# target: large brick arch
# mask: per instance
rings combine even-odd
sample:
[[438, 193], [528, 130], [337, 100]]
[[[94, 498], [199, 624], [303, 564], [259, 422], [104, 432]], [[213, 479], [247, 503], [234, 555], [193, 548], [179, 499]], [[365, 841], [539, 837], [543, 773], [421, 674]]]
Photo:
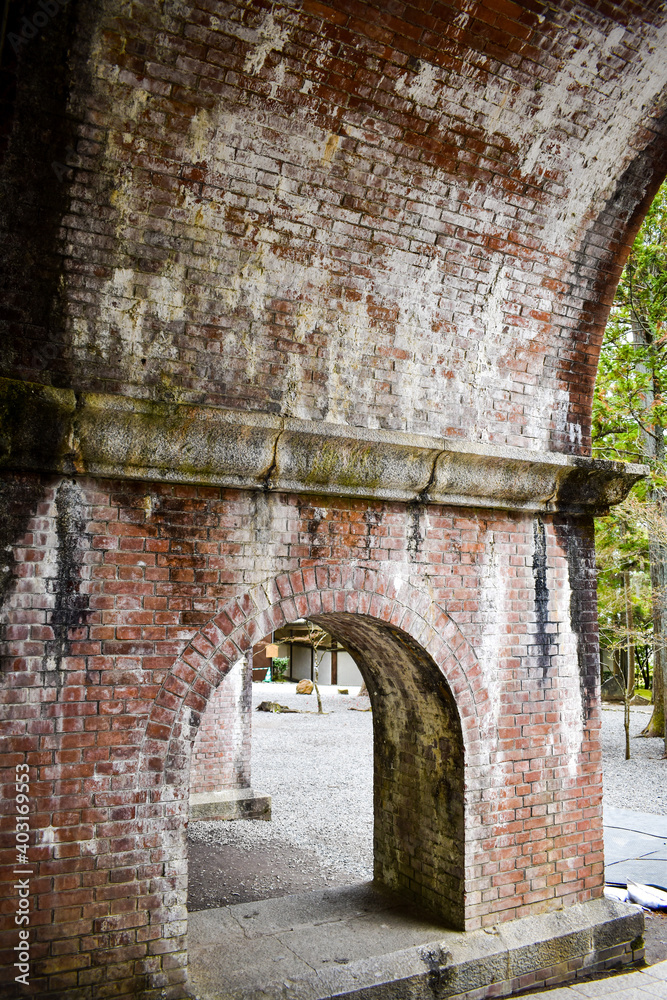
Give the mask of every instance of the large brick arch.
[[[36, 768], [35, 855], [46, 874], [34, 882], [37, 995], [88, 997], [99, 983], [127, 997], [180, 989], [179, 936], [185, 926], [183, 852], [167, 848], [182, 835], [189, 736], [229, 660], [293, 614], [351, 614], [410, 636], [444, 672], [461, 720], [472, 825], [485, 858], [468, 896], [478, 926], [590, 901], [603, 892], [592, 515], [622, 498], [639, 474], [590, 460], [590, 407], [599, 347], [614, 288], [631, 239], [667, 166], [667, 16], [661, 2], [364, 0], [97, 1], [93, 4], [10, 5], [4, 56], [7, 119], [1, 132], [1, 251], [0, 462], [10, 481], [2, 500], [2, 694], [10, 706], [9, 751]], [[229, 596], [270, 575], [275, 584], [225, 604], [225, 617], [193, 634]], [[414, 606], [401, 615], [392, 564], [414, 585]], [[387, 578], [369, 587], [327, 564], [365, 566]], [[7, 910], [2, 954], [12, 955], [16, 929]]]
[[182, 740], [190, 740], [210, 696], [230, 667], [270, 632], [305, 616], [314, 620], [322, 615], [343, 614], [363, 615], [398, 628], [418, 643], [440, 668], [457, 702], [466, 747], [479, 748], [479, 716], [484, 715], [487, 699], [471, 644], [450, 616], [424, 592], [402, 580], [373, 571], [340, 566], [325, 566], [280, 576], [225, 603], [218, 615], [193, 637], [163, 681], [147, 723], [142, 765], [165, 773], [165, 781], [176, 784], [183, 763]]
[[[162, 934], [167, 941], [178, 936], [185, 914], [185, 887], [181, 876], [186, 859], [190, 751], [207, 702], [230, 667], [269, 632], [306, 616], [339, 636], [352, 651], [368, 683], [374, 703], [375, 791], [375, 875], [382, 883], [434, 911], [455, 928], [473, 924], [466, 912], [465, 882], [469, 879], [476, 847], [466, 835], [464, 758], [469, 757], [479, 766], [481, 745], [479, 722], [488, 705], [474, 651], [451, 617], [426, 593], [395, 576], [348, 567], [326, 566], [281, 575], [225, 604], [216, 617], [195, 635], [165, 678], [148, 719], [145, 738], [138, 761], [137, 781], [150, 789], [151, 813], [157, 817], [165, 855], [165, 875], [155, 881], [171, 904], [157, 907], [152, 920], [165, 919]], [[403, 753], [417, 761], [416, 773], [403, 780], [397, 762]], [[180, 885], [181, 906], [174, 906], [174, 883]], [[159, 802], [169, 811], [166, 825]], [[410, 879], [400, 873], [413, 865]], [[410, 853], [402, 846], [409, 839]]]
[[[45, 128], [16, 108], [7, 158], [21, 211], [7, 218], [12, 278], [26, 294], [15, 293], [2, 372], [29, 380], [162, 402], [173, 400], [366, 427], [417, 432], [583, 454], [590, 450], [590, 402], [601, 333], [629, 241], [667, 168], [664, 64], [667, 29], [660, 4], [451, 3], [310, 3], [227, 3], [214, 15], [191, 3], [164, 8], [140, 1], [126, 17], [115, 2], [105, 0], [90, 11], [59, 20], [49, 36], [60, 76], [69, 46], [79, 79], [73, 84], [64, 128], [62, 85], [38, 110]], [[15, 72], [34, 83], [38, 42], [19, 46]], [[48, 129], [53, 148], [31, 148]], [[32, 260], [38, 279], [14, 261]]]

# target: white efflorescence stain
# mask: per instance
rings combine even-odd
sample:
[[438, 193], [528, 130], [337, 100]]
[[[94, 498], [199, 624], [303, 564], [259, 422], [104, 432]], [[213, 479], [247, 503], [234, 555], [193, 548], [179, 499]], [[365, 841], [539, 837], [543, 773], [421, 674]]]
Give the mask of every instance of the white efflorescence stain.
[[500, 665], [503, 654], [503, 644], [508, 638], [503, 628], [508, 612], [506, 597], [508, 587], [507, 572], [503, 557], [507, 558], [498, 544], [493, 530], [486, 532], [485, 557], [484, 565], [480, 567], [481, 578], [480, 583], [479, 612], [481, 632], [476, 652], [483, 679], [483, 686], [488, 695], [489, 708], [480, 721], [484, 739], [497, 744], [498, 734], [498, 722], [501, 711], [501, 700], [503, 684], [500, 672]]
[[257, 31], [255, 46], [246, 57], [244, 65], [244, 71], [256, 75], [261, 71], [269, 54], [274, 51], [281, 52], [288, 39], [288, 32], [275, 21], [273, 13], [269, 12]]
[[557, 643], [558, 680], [557, 687], [560, 698], [560, 724], [553, 730], [558, 733], [559, 742], [557, 746], [554, 741], [553, 732], [549, 734], [548, 741], [556, 753], [560, 753], [565, 759], [563, 765], [572, 779], [579, 772], [579, 756], [581, 752], [584, 735], [584, 718], [581, 694], [577, 637], [570, 626], [570, 608], [572, 593], [568, 578], [559, 579], [558, 586], [551, 587], [550, 600], [553, 604], [552, 620], [558, 622]]
[[439, 88], [438, 68], [427, 62], [421, 60], [417, 74], [407, 74], [399, 78], [396, 84], [396, 90], [412, 100], [417, 104], [431, 109], [436, 107], [438, 100], [437, 92]]
[[[276, 384], [284, 395], [280, 414], [438, 434], [449, 426], [465, 427], [469, 436], [487, 439], [503, 432], [489, 417], [498, 399], [525, 411], [522, 442], [534, 449], [548, 447], [547, 426], [550, 417], [573, 447], [581, 447], [581, 428], [570, 420], [567, 398], [548, 371], [540, 372], [536, 384], [515, 385], [513, 361], [541, 333], [539, 320], [512, 325], [509, 305], [515, 295], [535, 292], [522, 284], [521, 267], [495, 252], [490, 270], [481, 268], [473, 242], [459, 247], [470, 292], [446, 275], [447, 250], [435, 240], [440, 228], [461, 226], [461, 200], [442, 174], [431, 171], [417, 184], [411, 175], [400, 179], [410, 187], [410, 214], [433, 242], [399, 247], [366, 234], [368, 250], [354, 250], [354, 264], [369, 271], [353, 285], [356, 297], [341, 295], [340, 259], [330, 248], [345, 251], [363, 217], [336, 200], [337, 170], [362, 171], [384, 185], [368, 151], [351, 153], [342, 136], [356, 137], [357, 150], [375, 141], [370, 127], [353, 121], [338, 129], [318, 126], [309, 108], [294, 108], [289, 116], [248, 105], [233, 114], [221, 107], [195, 113], [183, 140], [182, 161], [206, 171], [206, 183], [183, 184], [175, 196], [174, 223], [185, 249], [170, 249], [156, 274], [121, 263], [97, 288], [94, 314], [76, 310], [70, 319], [74, 352], [109, 362], [116, 354], [164, 367], [179, 364], [182, 324], [202, 315], [219, 331], [221, 350], [206, 357], [211, 382], [229, 379], [221, 359], [232, 359], [249, 384], [258, 384], [266, 370], [271, 302], [287, 301], [285, 337], [304, 347], [316, 331], [321, 345], [314, 351], [286, 350]], [[592, 26], [583, 43], [539, 89], [482, 71], [469, 55], [446, 71], [423, 60], [395, 80], [396, 96], [413, 103], [415, 113], [448, 121], [452, 107], [486, 122], [486, 130], [511, 140], [525, 176], [548, 169], [565, 172], [564, 195], [542, 226], [540, 238], [560, 256], [583, 218], [607, 199], [624, 161], [637, 154], [631, 140], [646, 108], [667, 82], [667, 63], [657, 58], [667, 42], [667, 30], [644, 24], [642, 38], [617, 25], [607, 34]], [[245, 45], [245, 73], [265, 76], [274, 94], [288, 77], [286, 50], [297, 14], [272, 8], [254, 25], [229, 17], [223, 28]], [[134, 230], [137, 242], [159, 242], [132, 168], [110, 169], [120, 159], [110, 147], [108, 167], [116, 183], [111, 195], [116, 240]], [[468, 221], [480, 238], [515, 225], [510, 207], [492, 192], [471, 187]], [[619, 80], [601, 75], [625, 42], [641, 46], [647, 58], [635, 60]], [[123, 120], [139, 120], [149, 110], [147, 93], [135, 88], [124, 97]], [[595, 91], [595, 125], [589, 141], [581, 140], [577, 117], [591, 110], [591, 90]], [[454, 22], [453, 32], [463, 31], [476, 6], [467, 0]], [[117, 140], [140, 152], [141, 139], [126, 128]], [[322, 68], [332, 56], [331, 41], [323, 41], [315, 63]], [[295, 180], [289, 172], [295, 166], [308, 167], [310, 180]], [[379, 350], [395, 351], [391, 362], [376, 363]], [[108, 90], [110, 69], [101, 68], [100, 86]], [[551, 299], [543, 294], [538, 309], [548, 316]], [[262, 178], [251, 195], [246, 180], [251, 175]], [[323, 192], [336, 208], [328, 220]]]
[[230, 751], [231, 759], [236, 760], [240, 758], [243, 749], [244, 735], [244, 725], [245, 715], [242, 704], [244, 689], [244, 673], [247, 662], [245, 658], [241, 658], [233, 664], [225, 678], [224, 682], [227, 686], [232, 705], [229, 715], [231, 721], [229, 735]]

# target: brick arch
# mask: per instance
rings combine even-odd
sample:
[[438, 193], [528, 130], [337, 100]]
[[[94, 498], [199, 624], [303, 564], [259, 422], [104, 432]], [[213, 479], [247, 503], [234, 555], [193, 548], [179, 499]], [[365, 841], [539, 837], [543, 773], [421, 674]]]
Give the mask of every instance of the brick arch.
[[[381, 883], [438, 913], [449, 925], [462, 928], [467, 925], [465, 878], [472, 862], [473, 847], [465, 833], [465, 758], [478, 763], [481, 743], [480, 721], [488, 706], [477, 659], [468, 641], [448, 614], [424, 592], [395, 577], [375, 572], [329, 566], [279, 576], [226, 603], [217, 616], [197, 633], [167, 675], [152, 707], [139, 760], [138, 782], [150, 790], [151, 808], [165, 852], [164, 895], [173, 899], [174, 886], [185, 863], [190, 751], [206, 703], [230, 667], [266, 634], [298, 618], [309, 617], [345, 639], [369, 683], [372, 698], [378, 686], [378, 674], [371, 661], [379, 643], [388, 653], [395, 672], [383, 690], [384, 710], [374, 712], [375, 828], [382, 830], [374, 856], [375, 876]], [[408, 780], [396, 779], [386, 760], [398, 760], [405, 749], [417, 764]], [[161, 912], [166, 925], [183, 918], [166, 905]], [[385, 722], [403, 712], [404, 719], [398, 730]], [[420, 816], [415, 854], [415, 814]], [[181, 884], [181, 902], [185, 905], [186, 889]], [[416, 878], [406, 874], [412, 863]]]
[[580, 429], [574, 436], [562, 433], [562, 428], [551, 427], [549, 445], [554, 451], [576, 451], [589, 455], [591, 451], [592, 408], [600, 353], [606, 326], [620, 278], [638, 232], [659, 189], [667, 176], [667, 113], [663, 111], [656, 119], [648, 144], [627, 165], [624, 171], [617, 177], [605, 203], [588, 224], [580, 239], [574, 243], [559, 279], [568, 297], [576, 289], [582, 299], [581, 320], [567, 338], [565, 350], [560, 347], [555, 367], [562, 382], [568, 386], [567, 426]]
[[187, 765], [180, 749], [183, 739], [192, 739], [210, 697], [231, 666], [267, 634], [301, 617], [314, 618], [336, 613], [362, 615], [393, 626], [409, 635], [438, 665], [457, 703], [465, 746], [480, 745], [480, 718], [487, 710], [487, 698], [474, 650], [451, 616], [425, 593], [403, 580], [380, 572], [329, 566], [283, 574], [228, 601], [213, 618], [189, 642], [165, 678], [150, 713], [143, 742], [140, 768], [165, 775], [168, 783], [177, 784], [179, 772]]
[[[2, 376], [25, 383], [6, 386], [9, 452], [3, 440], [3, 466], [19, 476], [7, 520], [16, 547], [16, 590], [11, 595], [18, 671], [3, 678], [21, 753], [40, 751], [49, 795], [40, 814], [80, 839], [87, 866], [110, 855], [81, 887], [82, 923], [70, 924], [70, 897], [39, 882], [42, 914], [52, 911], [48, 986], [93, 952], [92, 964], [115, 966], [113, 989], [150, 940], [146, 970], [159, 966], [159, 949], [174, 963], [182, 930], [182, 852], [173, 864], [169, 838], [182, 838], [189, 738], [213, 688], [234, 658], [263, 631], [325, 600], [412, 636], [445, 675], [456, 701], [466, 753], [471, 822], [481, 858], [468, 897], [476, 892], [478, 924], [585, 901], [602, 890], [600, 769], [594, 719], [572, 731], [582, 692], [576, 681], [575, 664], [589, 690], [595, 670], [592, 550], [575, 518], [564, 521], [536, 576], [530, 553], [538, 551], [527, 521], [519, 533], [527, 554], [516, 561], [497, 550], [469, 583], [477, 618], [499, 580], [510, 584], [527, 606], [497, 603], [497, 637], [487, 676], [498, 722], [487, 707], [478, 662], [444, 609], [391, 578], [333, 567], [282, 577], [223, 606], [163, 677], [164, 620], [154, 605], [126, 614], [170, 574], [169, 588], [182, 582], [181, 569], [193, 575], [193, 589], [209, 587], [199, 569], [205, 498], [194, 500], [177, 485], [193, 490], [274, 488], [301, 496], [300, 469], [324, 442], [327, 469], [342, 440], [336, 432], [353, 427], [371, 459], [368, 430], [586, 456], [589, 450], [590, 402], [605, 314], [635, 227], [666, 169], [665, 51], [667, 19], [659, 3], [229, 3], [215, 22], [196, 5], [137, 4], [140, 17], [120, 17], [118, 2], [72, 5], [31, 43], [25, 36], [6, 69], [13, 76], [17, 110], [8, 133], [4, 181], [13, 192], [3, 222], [12, 311], [5, 316]], [[72, 512], [46, 521], [39, 491], [51, 489], [53, 474], [92, 476], [90, 551], [82, 558], [82, 586], [69, 594], [90, 597], [90, 633], [76, 640], [66, 631], [77, 605], [44, 622], [44, 585], [55, 565], [71, 564], [78, 530]], [[238, 527], [230, 531], [236, 580], [256, 579], [267, 539], [280, 566], [315, 556], [314, 534], [297, 545], [261, 527], [247, 544], [248, 508], [239, 503]], [[405, 530], [414, 511], [402, 506], [395, 551], [412, 563], [413, 579], [427, 581], [429, 552], [417, 556]], [[136, 533], [174, 553], [169, 567], [130, 566]], [[557, 638], [547, 631], [537, 585], [560, 574], [552, 591]], [[43, 671], [44, 644], [56, 642], [68, 670]], [[95, 773], [73, 801], [67, 770]], [[158, 525], [154, 499], [190, 531]], [[384, 475], [372, 473], [371, 504], [385, 503]], [[230, 573], [213, 572], [212, 602]], [[20, 566], [28, 515], [32, 550]], [[173, 963], [154, 980], [178, 983]], [[10, 13], [9, 36], [20, 30], [18, 5]], [[301, 455], [289, 440], [316, 442]], [[526, 877], [509, 885], [506, 864]], [[360, 553], [350, 542], [327, 551]]]
[[[43, 126], [58, 139], [47, 155], [17, 114], [13, 143], [32, 152], [33, 175], [10, 171], [16, 199], [34, 223], [11, 221], [16, 259], [34, 259], [35, 274], [50, 275], [50, 285], [25, 274], [19, 321], [6, 331], [25, 375], [39, 384], [52, 361], [70, 387], [83, 391], [114, 385], [129, 397], [159, 398], [160, 378], [184, 380], [184, 397], [251, 411], [293, 413], [316, 420], [325, 412], [358, 426], [403, 427], [416, 433], [466, 435], [527, 448], [585, 453], [589, 447], [587, 396], [604, 319], [600, 296], [617, 275], [629, 234], [664, 169], [667, 130], [662, 60], [667, 24], [658, 4], [546, 4], [464, 5], [463, 29], [455, 3], [433, 14], [429, 4], [399, 4], [396, 9], [363, 0], [338, 13], [325, 5], [273, 3], [270, 13], [278, 47], [266, 50], [267, 13], [260, 5], [228, 4], [215, 31], [196, 25], [205, 42], [189, 36], [190, 5], [184, 4], [166, 31], [163, 12], [117, 22], [115, 5], [106, 0], [83, 17], [72, 72], [71, 154], [54, 105]], [[194, 226], [228, 280], [210, 263], [190, 282], [181, 261], [154, 262], [154, 280], [178, 295], [169, 324], [158, 292], [147, 294], [145, 244], [161, 245], [165, 226], [176, 246], [189, 246]], [[372, 377], [372, 365], [361, 365], [342, 382], [323, 360], [322, 337], [333, 360], [352, 338], [369, 351], [404, 362], [399, 386]], [[70, 220], [79, 210], [82, 183], [88, 200], [108, 213], [115, 236], [95, 235], [108, 272], [75, 277], [92, 237]], [[146, 173], [143, 143], [130, 149], [125, 139], [128, 121], [143, 130], [146, 143], [165, 148], [164, 158]], [[163, 123], [162, 101], [194, 95], [188, 126]], [[273, 376], [253, 383], [243, 338], [249, 308], [255, 324], [253, 359]], [[61, 186], [35, 222], [33, 205], [55, 163]], [[48, 327], [50, 288], [60, 274], [66, 323]], [[154, 46], [151, 61], [89, 76], [91, 63], [113, 68], [146, 45]], [[128, 350], [116, 304], [123, 285], [137, 350]], [[53, 66], [61, 74], [69, 37], [63, 24], [51, 37]], [[89, 108], [94, 108], [109, 142], [89, 147]], [[218, 214], [221, 195], [233, 196], [225, 235]], [[273, 310], [278, 300], [286, 338], [275, 341]], [[243, 289], [261, 271], [266, 300]], [[140, 239], [122, 240], [122, 220], [131, 216]], [[231, 74], [221, 93], [214, 82], [221, 65]], [[99, 353], [99, 329], [116, 346]], [[55, 237], [67, 226], [67, 255]], [[309, 389], [290, 410], [300, 382]], [[222, 149], [220, 132], [236, 137]], [[531, 387], [514, 398], [515, 382]], [[204, 374], [192, 375], [191, 354]], [[34, 72], [23, 68], [32, 94]], [[29, 361], [21, 341], [33, 341]], [[158, 200], [165, 219], [150, 209]]]

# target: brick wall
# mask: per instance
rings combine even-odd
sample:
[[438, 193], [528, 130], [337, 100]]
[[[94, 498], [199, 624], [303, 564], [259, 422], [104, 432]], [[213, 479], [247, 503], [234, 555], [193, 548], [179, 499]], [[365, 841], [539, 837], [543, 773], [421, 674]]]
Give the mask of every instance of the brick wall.
[[[581, 453], [589, 447], [590, 398], [603, 325], [628, 242], [667, 167], [662, 111], [664, 16], [656, 4], [563, 5], [487, 0], [471, 9], [448, 4], [296, 1], [170, 5], [134, 2], [130, 13], [115, 0], [62, 10], [36, 38], [6, 50], [16, 100], [8, 105], [6, 235], [3, 375], [154, 399], [201, 402], [299, 417]], [[11, 33], [18, 37], [22, 5], [13, 3]], [[69, 59], [72, 78], [60, 79]]]
[[[603, 324], [630, 240], [667, 168], [664, 112], [665, 15], [659, 4], [426, 3], [296, 0], [292, 3], [101, 1], [41, 9], [13, 2], [2, 63], [2, 374], [57, 386], [162, 401], [182, 401], [343, 424], [586, 455], [593, 379]], [[0, 485], [0, 574], [3, 722], [3, 861], [15, 863], [15, 766], [30, 767], [30, 937], [33, 995], [63, 998], [180, 997], [185, 973], [186, 827], [192, 740], [228, 668], [271, 631], [307, 613], [357, 649], [376, 696], [377, 744], [401, 764], [391, 776], [376, 760], [376, 867], [380, 878], [470, 928], [599, 896], [602, 883], [601, 795], [592, 535], [588, 518], [317, 497], [179, 485], [170, 466], [149, 482], [97, 480], [81, 466], [73, 442], [55, 479], [13, 468]], [[17, 936], [15, 875], [5, 866], [2, 941], [6, 996], [16, 995], [8, 972]], [[449, 805], [426, 806], [437, 769], [448, 789]], [[3, 435], [15, 419], [10, 398], [0, 398]], [[407, 813], [418, 789], [422, 820], [417, 830]]]
[[[177, 983], [183, 974], [186, 882], [185, 849], [190, 743], [220, 679], [257, 640], [306, 613], [354, 647], [372, 684], [392, 708], [376, 716], [376, 866], [381, 877], [470, 928], [549, 909], [602, 893], [601, 786], [591, 532], [585, 519], [457, 510], [432, 506], [408, 511], [400, 504], [318, 499], [319, 522], [314, 536], [312, 502], [305, 498], [166, 485], [63, 480], [44, 482], [24, 478], [15, 484], [19, 496], [32, 498], [34, 513], [18, 525], [4, 609], [6, 655], [14, 658], [1, 687], [10, 718], [4, 763], [3, 829], [10, 844], [15, 822], [11, 785], [17, 761], [31, 766], [31, 859], [39, 871], [30, 882], [35, 988], [84, 996], [89, 983], [137, 992]], [[409, 804], [417, 780], [425, 797], [441, 760], [451, 793], [444, 814], [413, 816]], [[4, 948], [15, 944], [13, 880], [6, 881]], [[438, 873], [439, 900], [433, 896], [425, 853]], [[379, 762], [390, 758], [405, 762], [393, 776]]]
[[234, 663], [213, 694], [203, 715], [193, 744], [190, 775], [190, 793], [200, 793], [230, 789], [250, 788], [251, 782], [252, 663], [252, 653]]

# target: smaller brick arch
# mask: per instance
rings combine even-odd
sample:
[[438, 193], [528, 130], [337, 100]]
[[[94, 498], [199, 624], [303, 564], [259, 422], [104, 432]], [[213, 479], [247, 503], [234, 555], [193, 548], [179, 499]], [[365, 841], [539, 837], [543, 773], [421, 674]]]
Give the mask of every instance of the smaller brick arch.
[[282, 574], [226, 602], [215, 617], [195, 634], [165, 677], [148, 718], [141, 756], [141, 769], [165, 774], [166, 783], [177, 785], [180, 772], [187, 765], [180, 749], [183, 738], [191, 739], [211, 695], [231, 666], [267, 634], [299, 618], [336, 614], [364, 615], [404, 631], [428, 654], [439, 667], [455, 699], [467, 752], [477, 752], [480, 745], [480, 728], [489, 703], [474, 650], [454, 620], [424, 592], [398, 577], [369, 570], [332, 565]]
[[[464, 835], [464, 758], [477, 765], [488, 702], [475, 652], [452, 618], [425, 593], [396, 576], [350, 567], [327, 566], [283, 574], [225, 603], [216, 616], [194, 636], [165, 678], [151, 710], [141, 751], [137, 781], [149, 791], [150, 815], [159, 825], [165, 867], [162, 882], [163, 903], [151, 913], [152, 922], [163, 921], [162, 936], [174, 938], [183, 931], [187, 887], [185, 883], [190, 750], [202, 715], [213, 692], [232, 665], [267, 634], [301, 617], [318, 622], [343, 641], [357, 659], [374, 699], [375, 795], [375, 878], [437, 912], [453, 927], [466, 927], [465, 876], [473, 855]], [[419, 816], [433, 843], [419, 850], [420, 830], [414, 826]], [[378, 654], [393, 665], [381, 680], [377, 665]], [[407, 777], [402, 783], [394, 779], [401, 769]], [[401, 714], [400, 727], [387, 724]]]
[[453, 927], [465, 926], [465, 897], [464, 746], [457, 706], [443, 674], [430, 655], [405, 631], [369, 615], [345, 612], [328, 612], [310, 618], [336, 638], [351, 652], [367, 684], [373, 708], [374, 792], [374, 881], [435, 913]]

